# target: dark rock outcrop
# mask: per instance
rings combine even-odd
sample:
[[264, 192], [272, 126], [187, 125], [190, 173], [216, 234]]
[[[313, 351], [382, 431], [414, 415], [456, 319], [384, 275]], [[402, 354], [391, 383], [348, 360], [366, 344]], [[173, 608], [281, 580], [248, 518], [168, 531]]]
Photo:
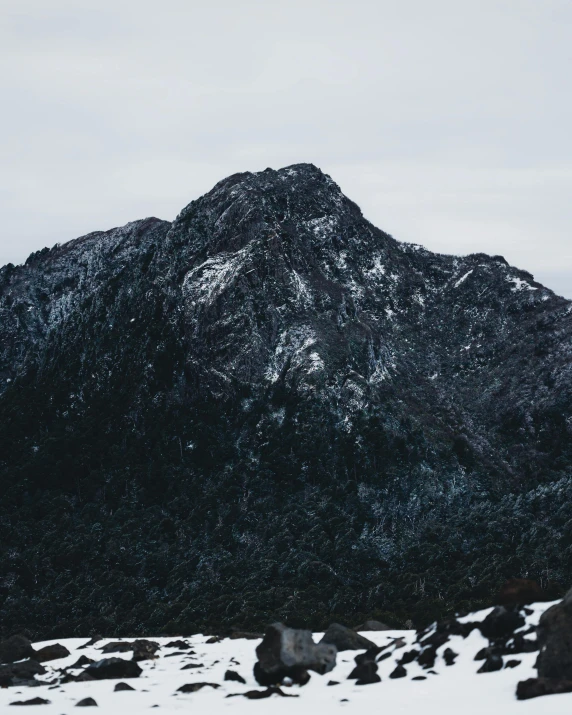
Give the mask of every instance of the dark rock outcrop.
[[116, 684], [114, 688], [114, 692], [129, 691], [135, 691], [135, 688], [134, 688], [128, 684], [123, 682], [120, 682]]
[[545, 678], [531, 678], [518, 683], [516, 693], [517, 699], [522, 700], [529, 699], [545, 695], [567, 693], [572, 692], [572, 680]]
[[0, 664], [5, 663], [10, 663], [27, 658], [32, 658], [35, 656], [35, 652], [31, 642], [25, 637], [21, 635], [15, 635], [0, 642]]
[[246, 682], [246, 681], [240, 674], [235, 671], [231, 670], [227, 670], [225, 673], [224, 678], [225, 681], [232, 681], [239, 682], [243, 684], [247, 683]]
[[290, 678], [298, 684], [305, 684], [309, 679], [307, 671], [312, 670], [321, 674], [329, 672], [335, 667], [337, 651], [335, 646], [325, 643], [315, 644], [310, 631], [289, 628], [277, 622], [268, 628], [261, 643], [255, 648], [258, 660], [254, 668], [254, 676], [260, 685], [275, 685], [282, 682], [285, 677]]
[[45, 662], [62, 658], [64, 658], [70, 655], [70, 651], [64, 646], [58, 643], [46, 646], [36, 651], [33, 658], [39, 662]]
[[540, 618], [537, 630], [537, 636], [539, 648], [539, 653], [536, 663], [539, 679], [558, 679], [572, 681], [572, 589], [570, 589], [561, 601], [544, 612]]
[[329, 644], [335, 646], [338, 652], [349, 650], [360, 650], [364, 649], [368, 650], [376, 647], [376, 644], [353, 630], [337, 623], [333, 623], [328, 627], [319, 644]]
[[108, 679], [135, 678], [140, 676], [142, 670], [135, 661], [112, 657], [98, 661], [90, 665], [85, 669], [84, 674], [97, 680]]

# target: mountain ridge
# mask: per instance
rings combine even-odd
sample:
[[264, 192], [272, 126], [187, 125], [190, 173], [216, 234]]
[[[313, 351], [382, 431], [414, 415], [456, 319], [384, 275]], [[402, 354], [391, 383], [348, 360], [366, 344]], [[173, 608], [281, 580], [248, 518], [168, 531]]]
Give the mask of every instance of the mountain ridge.
[[[269, 618], [295, 619], [318, 628], [333, 614], [377, 614], [395, 622], [441, 614], [485, 599], [507, 574], [564, 581], [570, 558], [567, 547], [570, 485], [572, 404], [570, 349], [572, 305], [496, 255], [449, 256], [399, 242], [370, 223], [332, 180], [313, 165], [302, 164], [275, 171], [234, 174], [185, 207], [173, 223], [148, 218], [33, 254], [24, 266], [0, 268], [0, 545], [0, 588], [7, 601], [0, 609], [4, 629], [24, 624], [45, 636], [45, 623], [58, 623], [57, 636], [85, 632], [86, 622], [112, 633], [125, 623], [145, 629], [261, 624]], [[71, 617], [65, 617], [59, 601], [73, 604]]]

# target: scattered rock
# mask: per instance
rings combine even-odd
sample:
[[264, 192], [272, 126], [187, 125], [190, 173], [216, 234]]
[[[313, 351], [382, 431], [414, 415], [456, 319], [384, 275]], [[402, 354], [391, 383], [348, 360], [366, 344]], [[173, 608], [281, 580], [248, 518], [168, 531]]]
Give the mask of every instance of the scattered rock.
[[322, 674], [329, 672], [335, 667], [337, 651], [334, 645], [323, 643], [315, 644], [310, 631], [305, 630], [288, 628], [280, 623], [275, 623], [268, 628], [262, 641], [256, 648], [258, 660], [254, 668], [254, 674], [257, 681], [262, 685], [274, 685], [281, 682], [284, 677], [291, 677], [295, 683], [303, 684], [309, 681], [308, 669]]
[[366, 661], [356, 666], [352, 671], [348, 677], [348, 679], [355, 679], [357, 685], [362, 685], [375, 683], [381, 681], [380, 677], [377, 673], [378, 667], [376, 661]]
[[455, 660], [458, 656], [458, 653], [454, 652], [451, 648], [446, 648], [444, 652], [443, 653], [443, 657], [447, 666], [451, 666], [454, 665]]
[[327, 686], [334, 686], [340, 684], [340, 682], [339, 681], [329, 680], [327, 684]]
[[231, 670], [227, 670], [225, 673], [224, 678], [225, 681], [234, 681], [239, 682], [243, 684], [246, 684], [246, 680], [239, 674], [235, 671]]
[[0, 683], [10, 686], [15, 679], [22, 680], [28, 680], [33, 681], [35, 675], [40, 675], [46, 673], [46, 669], [41, 664], [34, 660], [29, 659], [21, 662], [0, 665]]
[[361, 625], [357, 626], [352, 629], [357, 632], [362, 631], [381, 631], [392, 630], [391, 627], [381, 622], [374, 620], [367, 620]]
[[86, 665], [89, 665], [95, 662], [94, 660], [84, 655], [79, 656], [81, 657], [72, 665], [68, 667], [71, 668], [77, 668], [82, 667]]
[[377, 662], [380, 662], [390, 657], [391, 657], [391, 653], [383, 653], [377, 658]]
[[35, 657], [35, 651], [30, 641], [25, 637], [21, 635], [15, 635], [0, 642], [0, 664], [9, 663]]
[[319, 644], [327, 644], [336, 646], [338, 652], [349, 650], [366, 650], [377, 647], [376, 644], [349, 628], [337, 623], [334, 623], [329, 626]]
[[399, 664], [398, 664], [394, 670], [390, 673], [389, 677], [392, 679], [396, 679], [400, 678], [405, 677], [407, 676], [407, 672], [403, 665]]
[[212, 636], [205, 641], [206, 644], [213, 644], [221, 642], [221, 638], [220, 638], [217, 636]]
[[181, 650], [186, 650], [191, 648], [191, 646], [188, 642], [181, 640], [176, 640], [168, 643], [163, 647], [168, 648], [177, 648]]
[[136, 691], [133, 687], [128, 684], [123, 682], [120, 682], [116, 684], [114, 688], [114, 692], [127, 691]]
[[498, 671], [503, 668], [503, 658], [499, 655], [489, 655], [486, 659], [481, 667], [477, 672], [480, 673], [486, 673]]
[[[248, 691], [242, 694], [236, 694], [238, 695], [242, 695], [247, 698], [255, 700], [260, 699], [271, 697], [273, 695], [278, 695], [282, 697], [298, 697], [298, 695], [290, 694], [283, 692], [280, 688], [276, 686], [272, 686], [267, 688], [266, 690], [256, 690]], [[230, 695], [226, 697], [231, 697]]]
[[203, 663], [189, 663], [181, 668], [181, 670], [187, 670], [192, 669], [205, 667]]
[[51, 701], [44, 699], [40, 697], [36, 697], [31, 699], [23, 701], [14, 701], [9, 705], [20, 706], [39, 705], [46, 704], [50, 704]]
[[70, 651], [63, 645], [57, 643], [46, 646], [37, 651], [33, 657], [39, 662], [45, 662], [66, 657], [70, 655]]
[[241, 631], [232, 631], [229, 637], [231, 639], [238, 639], [259, 640], [263, 638], [263, 634]]
[[216, 689], [221, 686], [218, 684], [207, 682], [198, 682], [194, 683], [185, 684], [177, 689], [177, 692], [187, 693], [196, 692], [206, 686], [212, 687], [212, 688]]
[[426, 676], [415, 676], [410, 679], [412, 680], [419, 681], [427, 679]]
[[419, 664], [420, 665], [425, 668], [431, 668], [434, 666], [436, 658], [436, 646], [431, 646], [424, 649], [419, 655], [417, 659]]
[[[384, 647], [377, 647], [369, 649], [363, 653], [356, 655], [354, 659], [357, 665], [359, 665], [368, 661], [376, 661], [376, 657], [380, 652], [384, 650], [386, 646]], [[387, 657], [391, 655], [390, 653], [387, 653]]]
[[87, 697], [75, 703], [77, 707], [80, 707], [97, 706], [97, 702], [91, 697]]
[[103, 654], [118, 652], [127, 652], [133, 650], [133, 643], [126, 641], [119, 641], [106, 644], [99, 649]]
[[84, 649], [86, 648], [94, 645], [103, 639], [103, 637], [99, 635], [97, 635], [93, 637], [87, 642], [81, 646], [80, 646], [76, 649]]
[[496, 599], [497, 603], [504, 606], [521, 605], [549, 600], [545, 592], [536, 581], [525, 579], [513, 578], [506, 581], [501, 588]]
[[513, 659], [509, 660], [505, 663], [505, 668], [514, 668], [521, 664], [521, 660], [519, 660]]
[[510, 610], [503, 606], [496, 606], [493, 610], [480, 624], [480, 628], [482, 635], [492, 641], [500, 641], [505, 640], [514, 633], [515, 630], [525, 625], [525, 619], [518, 611]]
[[142, 671], [135, 661], [112, 657], [99, 661], [88, 666], [82, 675], [87, 675], [92, 677], [97, 680], [106, 679], [118, 679], [139, 677]]
[[156, 642], [143, 639], [139, 639], [133, 642], [133, 660], [137, 662], [141, 661], [154, 659], [157, 658], [156, 651], [161, 647]]
[[399, 661], [400, 664], [405, 665], [412, 662], [417, 658], [421, 651], [414, 649], [409, 651], [405, 652]]
[[524, 681], [519, 682], [517, 686], [516, 694], [517, 700], [524, 700], [546, 695], [572, 692], [572, 680], [547, 678], [530, 678]]
[[537, 637], [540, 650], [537, 660], [536, 665], [540, 679], [552, 678], [563, 680], [572, 680], [572, 589], [570, 589], [561, 602], [553, 606], [542, 614], [537, 630]]

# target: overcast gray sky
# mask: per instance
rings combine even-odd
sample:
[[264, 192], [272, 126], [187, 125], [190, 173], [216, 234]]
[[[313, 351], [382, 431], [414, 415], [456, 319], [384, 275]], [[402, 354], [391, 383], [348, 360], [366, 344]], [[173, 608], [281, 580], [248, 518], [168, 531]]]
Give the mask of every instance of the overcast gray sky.
[[332, 176], [372, 222], [397, 237], [444, 253], [499, 252], [561, 294], [572, 298], [572, 40], [572, 0], [129, 0], [0, 0], [0, 83], [2, 102], [0, 117], [0, 264], [22, 262], [32, 250], [150, 215], [172, 220], [182, 207], [231, 173], [312, 161]]

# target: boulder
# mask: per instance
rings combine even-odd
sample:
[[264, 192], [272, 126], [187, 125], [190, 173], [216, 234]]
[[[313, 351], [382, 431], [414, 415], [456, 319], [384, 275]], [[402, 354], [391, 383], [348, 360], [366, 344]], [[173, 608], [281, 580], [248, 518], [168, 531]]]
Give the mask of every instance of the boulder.
[[280, 623], [275, 623], [268, 628], [261, 643], [257, 646], [256, 651], [258, 661], [255, 665], [254, 674], [260, 685], [275, 685], [282, 682], [283, 678], [288, 677], [297, 683], [302, 684], [309, 679], [307, 671], [312, 670], [321, 674], [329, 672], [333, 669], [336, 663], [337, 648], [331, 644], [327, 643], [314, 644], [311, 631], [289, 628]]
[[502, 641], [507, 639], [513, 634], [515, 630], [525, 625], [525, 619], [518, 611], [509, 609], [503, 606], [496, 606], [493, 610], [479, 625], [482, 635], [492, 641]]
[[97, 703], [92, 697], [88, 697], [81, 700], [76, 703], [76, 706], [83, 707], [93, 706], [97, 706]]
[[123, 682], [120, 682], [116, 684], [114, 688], [114, 692], [129, 691], [136, 691], [133, 687], [128, 684]]
[[246, 685], [246, 680], [239, 674], [235, 671], [231, 670], [227, 670], [225, 673], [224, 678], [225, 681], [233, 681], [241, 683]]
[[480, 673], [486, 673], [498, 671], [503, 668], [503, 658], [499, 655], [489, 655], [485, 660], [483, 664], [477, 672]]
[[329, 626], [319, 644], [325, 644], [334, 645], [338, 652], [349, 650], [367, 650], [376, 647], [376, 644], [361, 635], [355, 631], [340, 624], [334, 623]]
[[35, 652], [30, 641], [25, 637], [21, 635], [15, 635], [0, 642], [0, 664], [5, 663], [10, 663], [28, 658], [34, 657]]
[[447, 666], [451, 666], [455, 664], [455, 660], [458, 656], [458, 653], [454, 652], [451, 648], [446, 648], [443, 653], [443, 657]]
[[45, 668], [35, 660], [30, 659], [22, 662], [0, 665], [0, 683], [7, 686], [12, 684], [15, 680], [27, 681], [33, 681], [35, 675], [40, 675], [46, 672]]
[[390, 673], [389, 678], [392, 679], [396, 679], [404, 677], [408, 676], [407, 675], [407, 670], [400, 664], [398, 664], [394, 670]]
[[143, 639], [140, 639], [133, 642], [132, 646], [133, 650], [133, 660], [138, 661], [149, 660], [157, 658], [155, 654], [160, 647], [158, 643], [156, 642]]
[[529, 699], [545, 695], [566, 693], [572, 692], [572, 680], [544, 678], [530, 678], [517, 684], [516, 696], [518, 700], [522, 700]]
[[70, 655], [70, 651], [63, 645], [57, 643], [55, 644], [49, 645], [37, 650], [33, 658], [39, 662], [45, 662], [66, 657]]
[[119, 641], [115, 642], [111, 642], [102, 646], [99, 650], [104, 654], [116, 652], [127, 652], [133, 650], [133, 643], [128, 641]]
[[496, 601], [499, 605], [522, 605], [549, 600], [545, 592], [536, 581], [527, 579], [513, 578], [506, 581], [501, 588], [497, 596]]
[[33, 705], [50, 704], [50, 701], [40, 697], [36, 697], [31, 699], [23, 701], [15, 701], [10, 703], [10, 705], [17, 706], [28, 706]]
[[353, 630], [357, 632], [364, 631], [381, 631], [392, 630], [391, 627], [381, 622], [374, 620], [367, 620], [362, 624], [353, 628]]
[[176, 648], [180, 650], [190, 649], [191, 645], [187, 642], [182, 640], [176, 640], [168, 643], [163, 647], [168, 648]]
[[568, 680], [572, 680], [572, 589], [570, 589], [560, 603], [553, 606], [542, 614], [537, 630], [537, 637], [540, 650], [536, 664], [539, 678], [552, 678]]
[[207, 682], [199, 682], [195, 683], [186, 684], [178, 688], [177, 692], [187, 693], [196, 692], [206, 686], [212, 687], [212, 688], [216, 689], [220, 687], [220, 685], [215, 683]]
[[114, 657], [105, 659], [89, 665], [83, 673], [97, 680], [108, 679], [134, 678], [140, 676], [142, 669], [133, 660], [126, 660], [119, 658]]
[[356, 684], [359, 685], [371, 684], [382, 681], [377, 672], [378, 668], [376, 661], [368, 661], [357, 664], [348, 677], [348, 680], [356, 680]]
[[96, 661], [84, 655], [81, 655], [78, 659], [73, 665], [69, 666], [69, 668], [79, 668], [88, 665], [92, 664]]

